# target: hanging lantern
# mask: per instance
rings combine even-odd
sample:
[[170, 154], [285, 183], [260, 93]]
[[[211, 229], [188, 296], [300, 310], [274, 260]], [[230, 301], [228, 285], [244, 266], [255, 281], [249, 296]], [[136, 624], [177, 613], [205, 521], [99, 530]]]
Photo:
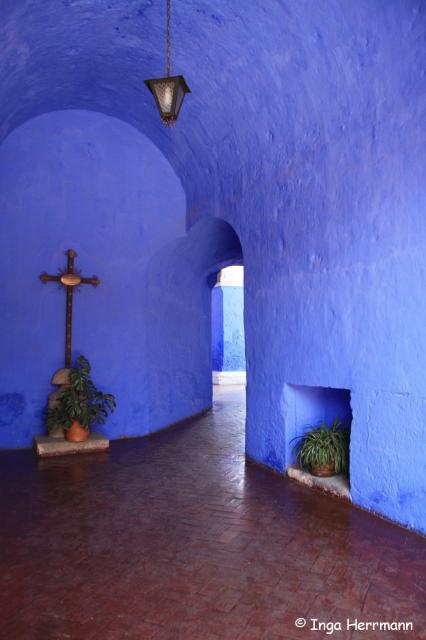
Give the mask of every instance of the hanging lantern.
[[183, 76], [168, 76], [163, 78], [146, 80], [145, 83], [153, 95], [162, 120], [166, 124], [173, 124], [177, 119], [184, 97], [190, 90]]
[[182, 75], [171, 76], [171, 68], [170, 19], [171, 15], [170, 6], [170, 0], [166, 0], [166, 76], [161, 78], [145, 80], [145, 83], [153, 95], [162, 120], [167, 125], [173, 124], [177, 119], [182, 105], [185, 94], [191, 91]]

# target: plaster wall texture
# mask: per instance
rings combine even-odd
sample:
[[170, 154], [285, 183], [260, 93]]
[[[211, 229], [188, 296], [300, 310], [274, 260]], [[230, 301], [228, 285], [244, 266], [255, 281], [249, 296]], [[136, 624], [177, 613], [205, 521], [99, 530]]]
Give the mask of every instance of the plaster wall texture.
[[[98, 275], [102, 283], [97, 289], [83, 285], [74, 296], [73, 356], [83, 352], [92, 363], [94, 379], [101, 388], [117, 395], [118, 407], [103, 432], [114, 437], [142, 434], [151, 430], [148, 398], [155, 386], [159, 395], [164, 391], [158, 381], [157, 366], [162, 355], [170, 347], [167, 334], [158, 342], [156, 363], [147, 359], [147, 342], [152, 334], [149, 326], [150, 316], [146, 314], [148, 264], [163, 247], [185, 232], [185, 193], [173, 170], [155, 146], [128, 124], [101, 114], [78, 111], [62, 111], [35, 118], [13, 132], [0, 148], [0, 250], [2, 265], [2, 303], [0, 319], [1, 360], [4, 364], [0, 376], [0, 444], [3, 448], [30, 446], [32, 436], [43, 431], [42, 412], [47, 402], [47, 394], [55, 389], [48, 383], [54, 371], [63, 365], [65, 321], [65, 292], [54, 283], [42, 284], [37, 276], [44, 271], [53, 274], [66, 264], [65, 250], [72, 247], [77, 251], [76, 266], [86, 276]], [[180, 381], [176, 380], [177, 393], [173, 400], [176, 419], [188, 415], [178, 400]], [[150, 305], [159, 306], [161, 291], [150, 292]], [[202, 408], [192, 396], [189, 413]]]
[[212, 289], [212, 365], [214, 371], [245, 371], [245, 364], [244, 311], [244, 291], [242, 286], [218, 285]]
[[[162, 403], [171, 382], [163, 379], [172, 364], [198, 362], [179, 392], [194, 386], [200, 406], [207, 403], [210, 385], [210, 291], [207, 285], [179, 297], [175, 292], [210, 276], [213, 263], [235, 262], [239, 239], [245, 257], [245, 324], [248, 385], [246, 451], [253, 458], [282, 472], [287, 465], [286, 384], [350, 390], [353, 419], [351, 443], [351, 493], [354, 502], [416, 529], [426, 532], [425, 429], [426, 277], [425, 106], [425, 4], [420, 0], [358, 0], [228, 2], [224, 0], [185, 0], [173, 4], [174, 70], [183, 73], [193, 93], [187, 96], [176, 128], [163, 128], [142, 79], [161, 73], [163, 68], [164, 2], [152, 1], [63, 0], [2, 2], [0, 26], [1, 59], [0, 116], [2, 138], [35, 115], [59, 109], [90, 109], [118, 117], [148, 136], [170, 162], [183, 187], [179, 225], [173, 217], [170, 244], [162, 240], [169, 227], [163, 222], [147, 271], [148, 290], [131, 297], [135, 314], [112, 309], [125, 336], [146, 321], [141, 309], [149, 309], [154, 335], [145, 346], [149, 363], [163, 339], [167, 318], [176, 313], [202, 348], [191, 351], [186, 341], [170, 356], [165, 346], [157, 383], [148, 382], [138, 353], [130, 352], [140, 376], [129, 381], [129, 394], [149, 398], [148, 389], [157, 389], [154, 428], [169, 414]], [[40, 300], [26, 275], [62, 264], [63, 245], [54, 253], [49, 242], [26, 254], [28, 231], [18, 234], [16, 228], [32, 221], [13, 212], [26, 203], [29, 168], [17, 184], [14, 155], [4, 158], [2, 207], [17, 221], [5, 230], [11, 248], [2, 260], [20, 270], [26, 265], [25, 298], [4, 282], [6, 311], [12, 335], [5, 348], [11, 367], [3, 372], [9, 397], [2, 399], [13, 415], [32, 415], [49, 389], [34, 390], [26, 397], [23, 388], [36, 374], [46, 381], [56, 363], [53, 351], [48, 365], [22, 363], [22, 348], [37, 343], [36, 329], [23, 345], [12, 338], [23, 312], [34, 315]], [[40, 233], [53, 234], [46, 214], [45, 186], [51, 183], [52, 210], [68, 210], [58, 189], [56, 165], [52, 162], [42, 173], [42, 191], [31, 187], [31, 204], [38, 203]], [[81, 247], [79, 232], [75, 242], [82, 268], [105, 278], [89, 245]], [[53, 300], [51, 341], [59, 339], [63, 314], [57, 291], [43, 292]], [[149, 274], [163, 274], [163, 295], [159, 301]], [[88, 304], [100, 305], [101, 289], [81, 292]], [[121, 218], [113, 233], [133, 246]], [[170, 342], [187, 334], [183, 325], [174, 323]], [[70, 194], [72, 216], [83, 199]], [[94, 207], [87, 207], [83, 224], [88, 226]], [[26, 155], [28, 143], [24, 137], [18, 146]], [[92, 337], [82, 344], [89, 356]], [[14, 132], [0, 152], [5, 155]], [[163, 202], [157, 188], [154, 201]]]
[[223, 303], [223, 291], [222, 287], [216, 285], [212, 290], [212, 367], [213, 371], [222, 371], [224, 364], [224, 326]]

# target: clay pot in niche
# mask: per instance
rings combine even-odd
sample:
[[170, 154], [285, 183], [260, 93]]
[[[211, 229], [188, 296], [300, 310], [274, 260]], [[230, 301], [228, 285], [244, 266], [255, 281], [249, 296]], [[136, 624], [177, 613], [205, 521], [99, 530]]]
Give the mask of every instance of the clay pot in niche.
[[311, 466], [311, 474], [318, 477], [330, 477], [336, 475], [335, 468], [335, 461], [333, 460], [332, 462], [327, 464], [321, 465]]

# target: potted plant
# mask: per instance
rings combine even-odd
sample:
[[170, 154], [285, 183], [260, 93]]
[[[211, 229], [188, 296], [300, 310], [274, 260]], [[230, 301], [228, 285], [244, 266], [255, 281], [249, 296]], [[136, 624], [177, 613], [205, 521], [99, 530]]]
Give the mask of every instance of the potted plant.
[[320, 477], [328, 477], [336, 474], [347, 473], [349, 465], [349, 430], [337, 417], [330, 426], [324, 421], [320, 423], [318, 427], [314, 428], [299, 438], [299, 442], [297, 446], [297, 459], [301, 467], [310, 471], [312, 475]]
[[49, 433], [61, 426], [65, 431], [66, 439], [71, 442], [82, 442], [88, 440], [89, 430], [96, 423], [104, 424], [109, 412], [113, 412], [116, 406], [116, 401], [113, 395], [100, 392], [95, 386], [90, 376], [91, 366], [85, 356], [79, 356], [76, 361], [76, 366], [69, 369], [69, 382], [58, 395], [56, 406], [47, 410], [46, 425]]

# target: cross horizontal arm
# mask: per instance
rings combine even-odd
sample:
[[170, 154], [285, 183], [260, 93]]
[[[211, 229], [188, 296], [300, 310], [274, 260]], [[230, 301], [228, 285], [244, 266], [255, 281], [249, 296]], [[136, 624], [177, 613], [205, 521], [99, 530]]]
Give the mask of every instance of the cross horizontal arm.
[[60, 276], [58, 276], [48, 275], [47, 273], [43, 273], [40, 275], [40, 279], [43, 283], [52, 282], [60, 282]]
[[99, 285], [100, 283], [100, 281], [98, 277], [96, 276], [91, 277], [93, 278], [88, 278], [82, 277], [81, 279], [81, 283], [86, 284], [90, 284], [95, 287]]

